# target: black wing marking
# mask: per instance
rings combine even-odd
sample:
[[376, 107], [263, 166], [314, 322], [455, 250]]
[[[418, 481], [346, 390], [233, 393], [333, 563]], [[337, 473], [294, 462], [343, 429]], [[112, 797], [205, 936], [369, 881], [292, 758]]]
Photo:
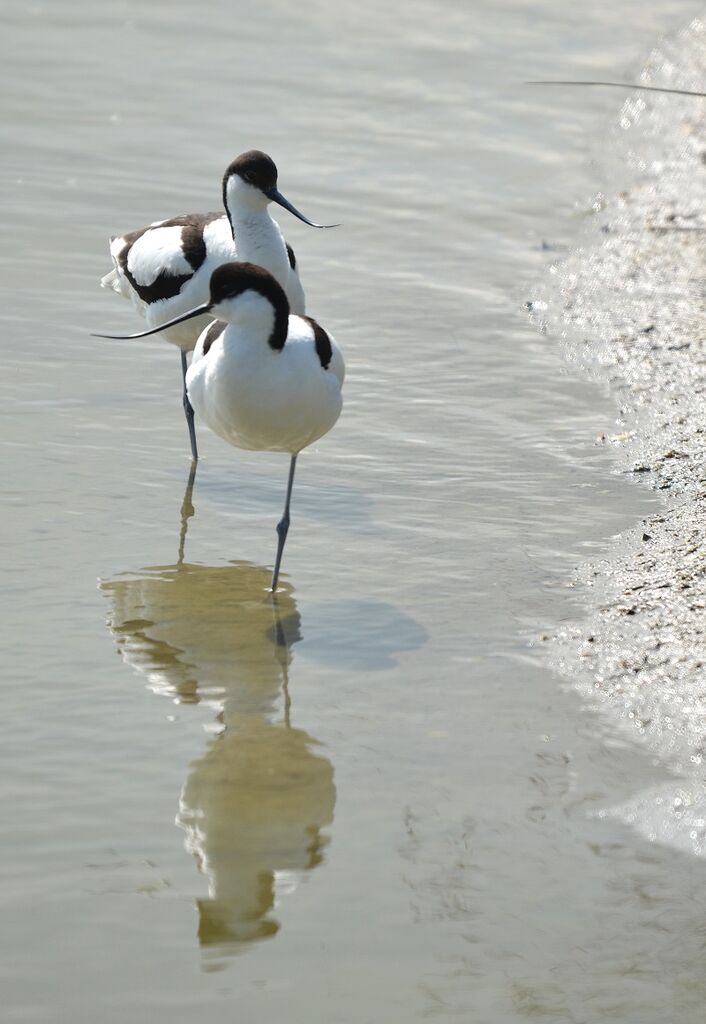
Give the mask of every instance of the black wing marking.
[[210, 325], [204, 338], [203, 351], [203, 355], [206, 355], [215, 341], [223, 332], [227, 326], [227, 322], [216, 320]]
[[323, 369], [327, 370], [330, 364], [332, 356], [332, 348], [329, 336], [323, 328], [313, 319], [307, 316], [301, 316], [301, 319], [307, 322], [311, 327], [313, 331], [316, 351]]
[[[122, 272], [142, 301], [149, 304], [177, 296], [185, 284], [190, 280], [206, 259], [207, 252], [203, 233], [206, 226], [224, 215], [220, 213], [194, 214], [175, 217], [163, 222], [134, 231], [124, 236], [125, 244], [117, 258]], [[192, 268], [192, 272], [177, 275], [161, 270], [151, 284], [140, 283], [129, 270], [128, 262], [132, 246], [142, 237], [152, 231], [166, 227], [181, 227], [181, 246], [184, 257]]]

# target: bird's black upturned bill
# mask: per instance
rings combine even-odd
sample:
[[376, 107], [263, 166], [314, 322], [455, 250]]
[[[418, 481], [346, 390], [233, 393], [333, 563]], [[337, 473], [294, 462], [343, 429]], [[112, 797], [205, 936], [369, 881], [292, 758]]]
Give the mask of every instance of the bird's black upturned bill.
[[620, 82], [591, 80], [587, 81], [575, 80], [536, 80], [525, 83], [530, 85], [553, 86], [580, 86], [616, 88], [628, 90], [663, 93], [706, 98], [706, 92], [702, 92], [668, 87], [652, 86]]
[[312, 222], [292, 205], [275, 186], [265, 191], [264, 193], [271, 201], [275, 202], [287, 210], [299, 219], [308, 225], [316, 228], [323, 229], [338, 227], [341, 224], [335, 224], [323, 225]]
[[130, 340], [137, 339], [158, 333], [168, 328], [200, 315], [204, 315], [209, 313], [212, 307], [212, 303], [206, 303], [191, 310], [156, 327], [140, 332], [124, 335], [120, 335], [92, 332], [91, 336], [95, 337], [119, 340]]

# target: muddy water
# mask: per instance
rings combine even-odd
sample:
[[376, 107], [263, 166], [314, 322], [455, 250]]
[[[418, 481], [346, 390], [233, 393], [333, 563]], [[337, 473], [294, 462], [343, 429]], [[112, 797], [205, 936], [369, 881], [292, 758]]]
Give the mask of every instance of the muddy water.
[[[659, 4], [599, 3], [577, 14], [559, 4], [452, 4], [269, 4], [266, 11], [239, 4], [18, 4], [2, 8], [2, 267], [5, 626], [2, 745], [2, 993], [8, 1021], [108, 1022], [264, 1020], [398, 1023], [438, 1016], [477, 1021], [691, 1021], [704, 996], [700, 970], [702, 866], [650, 843], [597, 811], [662, 779], [663, 769], [583, 709], [533, 652], [529, 639], [578, 613], [567, 584], [571, 567], [655, 504], [626, 482], [594, 435], [612, 428], [616, 410], [607, 395], [566, 372], [554, 342], [527, 327], [521, 307], [550, 250], [571, 243], [593, 183], [589, 157], [616, 106], [615, 97], [592, 95], [552, 116], [523, 80], [584, 71], [635, 73], [656, 37], [696, 13], [687, 0]], [[217, 206], [220, 174], [233, 155], [255, 145], [274, 154], [284, 193], [313, 218], [345, 225], [326, 234], [280, 219], [300, 259], [311, 313], [336, 335], [347, 356], [346, 407], [336, 430], [300, 459], [282, 595], [274, 608], [264, 595], [287, 468], [280, 457], [238, 453], [201, 431], [202, 463], [190, 489], [177, 353], [159, 342], [132, 345], [91, 340], [88, 329], [137, 327], [129, 306], [98, 290], [108, 235], [166, 215]]]

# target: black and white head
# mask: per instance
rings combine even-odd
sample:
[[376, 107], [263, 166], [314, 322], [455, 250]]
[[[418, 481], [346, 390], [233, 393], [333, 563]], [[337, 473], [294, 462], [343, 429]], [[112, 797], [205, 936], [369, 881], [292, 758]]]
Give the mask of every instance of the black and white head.
[[236, 208], [264, 209], [270, 202], [275, 202], [312, 227], [321, 228], [335, 227], [339, 225], [322, 225], [312, 222], [291, 204], [278, 189], [278, 174], [276, 165], [270, 156], [260, 150], [252, 150], [239, 155], [226, 169], [223, 180], [223, 202], [232, 225], [232, 211]]
[[271, 348], [281, 349], [286, 341], [288, 328], [289, 304], [284, 291], [272, 274], [263, 268], [248, 262], [232, 262], [218, 267], [212, 274], [210, 280], [210, 301], [205, 311], [217, 318], [233, 324], [254, 325], [266, 323], [271, 327], [269, 342]]

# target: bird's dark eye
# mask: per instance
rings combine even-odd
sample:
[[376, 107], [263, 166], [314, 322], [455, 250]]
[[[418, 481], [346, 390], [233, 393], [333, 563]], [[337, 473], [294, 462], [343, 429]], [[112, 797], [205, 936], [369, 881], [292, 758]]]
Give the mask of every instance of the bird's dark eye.
[[253, 183], [253, 176], [251, 172], [245, 172], [242, 176], [244, 180], [248, 183]]

